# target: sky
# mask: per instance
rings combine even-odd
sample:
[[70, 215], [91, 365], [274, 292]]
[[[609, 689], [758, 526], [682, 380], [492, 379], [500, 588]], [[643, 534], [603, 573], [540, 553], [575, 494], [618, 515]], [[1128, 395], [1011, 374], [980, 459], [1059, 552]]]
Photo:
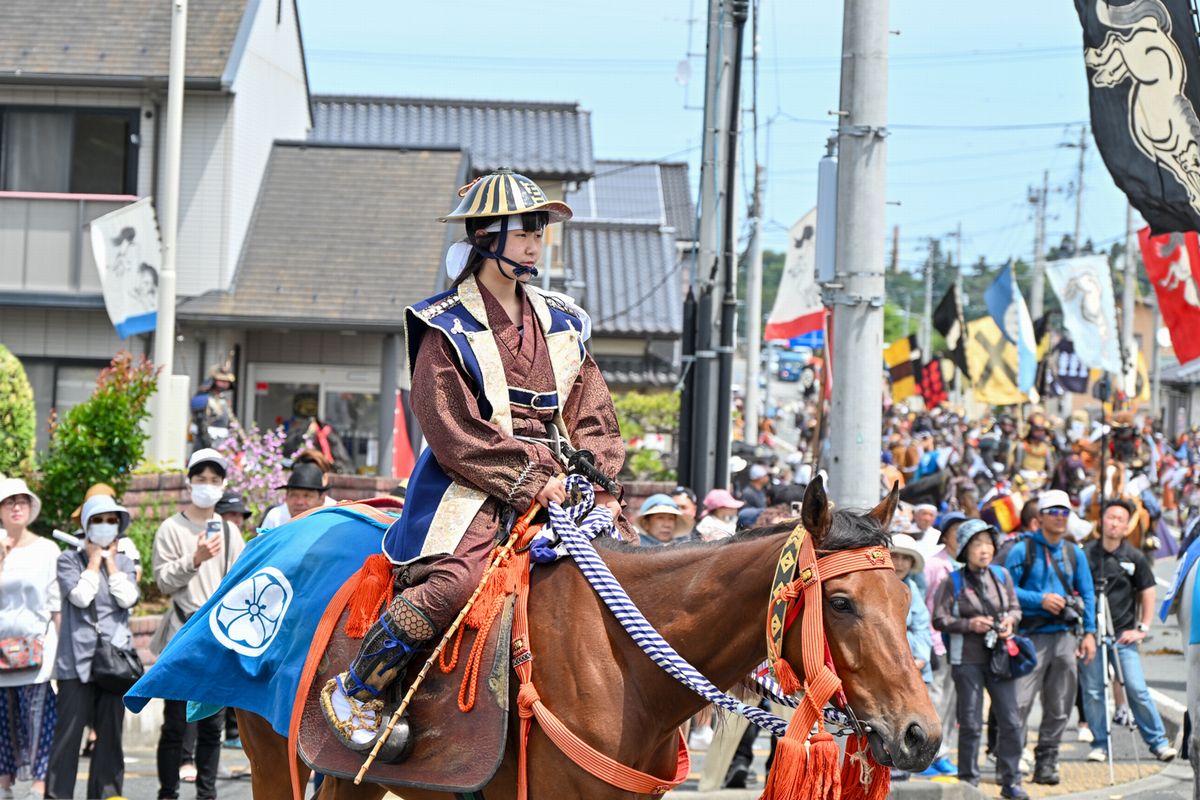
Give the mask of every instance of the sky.
[[[887, 235], [899, 224], [901, 267], [919, 270], [930, 237], [945, 238], [961, 222], [963, 262], [1032, 257], [1034, 226], [1028, 192], [1049, 171], [1047, 242], [1055, 243], [1074, 230], [1078, 159], [1080, 130], [1089, 117], [1080, 25], [1072, 2], [1013, 0], [1002, 4], [938, 0], [893, 0], [890, 5], [888, 184]], [[607, 0], [603, 3], [515, 4], [481, 0], [443, 4], [364, 0], [351, 4], [329, 0], [298, 0], [312, 92], [331, 93], [576, 102], [591, 113], [596, 158], [688, 160], [694, 186], [698, 179], [705, 36], [706, 0]], [[765, 245], [784, 249], [787, 228], [816, 203], [816, 171], [838, 102], [843, 4], [830, 0], [761, 0], [758, 41], [758, 136], [744, 139], [743, 192], [749, 193], [754, 149], [767, 169]], [[1104, 248], [1124, 238], [1126, 202], [1111, 180], [1089, 134], [1085, 157], [1082, 236]], [[678, 79], [680, 61], [690, 63], [691, 79], [682, 85]], [[744, 83], [748, 107], [752, 82], [748, 68]]]

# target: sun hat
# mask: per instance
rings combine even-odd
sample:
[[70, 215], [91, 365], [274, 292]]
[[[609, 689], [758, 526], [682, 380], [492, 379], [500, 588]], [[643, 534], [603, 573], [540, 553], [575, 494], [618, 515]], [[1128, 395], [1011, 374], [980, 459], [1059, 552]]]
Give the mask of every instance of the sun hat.
[[216, 450], [211, 448], [202, 448], [197, 450], [190, 456], [187, 467], [189, 473], [200, 464], [207, 463], [212, 463], [220, 467], [222, 472], [228, 473], [228, 459]]
[[728, 490], [717, 488], [709, 491], [705, 496], [703, 502], [704, 512], [706, 515], [718, 509], [725, 508], [737, 510], [741, 508], [746, 504], [742, 501], [736, 500]]
[[955, 560], [961, 563], [965, 563], [965, 555], [967, 547], [972, 539], [976, 536], [983, 533], [989, 533], [994, 547], [998, 548], [999, 542], [999, 532], [996, 527], [981, 519], [970, 519], [959, 526], [958, 533], [958, 546]]
[[283, 485], [275, 487], [277, 490], [296, 489], [314, 490], [324, 492], [326, 488], [324, 481], [324, 474], [318, 465], [306, 462], [302, 462], [294, 465], [287, 482]]
[[245, 504], [242, 495], [236, 492], [226, 492], [216, 504], [214, 509], [217, 514], [234, 513], [239, 513], [249, 517], [251, 513]]
[[31, 499], [31, 504], [30, 518], [25, 525], [29, 525], [36, 521], [40, 513], [42, 505], [39, 497], [30, 490], [24, 480], [17, 478], [7, 478], [0, 481], [0, 502], [17, 495], [28, 495]]
[[914, 561], [913, 572], [923, 572], [925, 565], [925, 555], [913, 537], [906, 533], [892, 533], [890, 549], [892, 553], [910, 556]]
[[[96, 496], [101, 495], [106, 495], [116, 498], [116, 490], [110, 485], [102, 482], [94, 484], [88, 488], [84, 496], [84, 503]], [[71, 521], [77, 525], [81, 525], [81, 517], [83, 509], [83, 502], [72, 513], [70, 517]]]
[[688, 531], [690, 527], [677, 503], [668, 495], [660, 493], [650, 496], [643, 502], [635, 518], [635, 522], [640, 528], [643, 519], [648, 516], [659, 514], [668, 514], [674, 516], [674, 536], [679, 536]]
[[961, 523], [968, 519], [965, 513], [956, 510], [946, 512], [936, 518], [933, 527], [936, 528], [944, 534], [948, 526], [957, 522]]
[[113, 496], [102, 494], [98, 494], [85, 501], [82, 508], [81, 519], [82, 529], [86, 531], [91, 518], [99, 514], [116, 513], [119, 517], [119, 533], [124, 533], [130, 525], [131, 517], [127, 509], [117, 503]]
[[1065, 508], [1069, 510], [1072, 506], [1068, 495], [1065, 491], [1059, 490], [1048, 490], [1040, 494], [1038, 498], [1038, 512], [1057, 507]]

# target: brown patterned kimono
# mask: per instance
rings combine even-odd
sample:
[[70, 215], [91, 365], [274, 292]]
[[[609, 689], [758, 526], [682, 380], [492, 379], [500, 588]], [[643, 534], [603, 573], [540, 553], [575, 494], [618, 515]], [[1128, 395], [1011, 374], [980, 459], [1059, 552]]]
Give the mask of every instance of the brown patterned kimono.
[[[501, 510], [507, 505], [523, 513], [550, 478], [564, 470], [546, 446], [514, 439], [485, 418], [460, 366], [454, 349], [446, 337], [431, 330], [422, 337], [413, 371], [414, 379], [409, 401], [440, 467], [453, 479], [489, 494], [453, 554], [413, 568], [409, 574], [421, 581], [402, 594], [425, 613], [438, 629], [448, 626], [477, 585], [496, 540]], [[587, 354], [568, 398], [559, 398], [573, 447], [593, 451], [598, 469], [614, 479], [623, 464], [625, 452], [609, 390], [594, 360]], [[500, 302], [480, 283], [489, 325], [498, 344], [508, 386], [538, 392], [555, 392], [555, 379], [542, 329], [527, 298], [522, 294], [522, 327], [514, 326]], [[555, 411], [512, 405], [513, 434], [544, 438]], [[630, 524], [622, 517], [618, 522], [624, 536], [632, 538]]]

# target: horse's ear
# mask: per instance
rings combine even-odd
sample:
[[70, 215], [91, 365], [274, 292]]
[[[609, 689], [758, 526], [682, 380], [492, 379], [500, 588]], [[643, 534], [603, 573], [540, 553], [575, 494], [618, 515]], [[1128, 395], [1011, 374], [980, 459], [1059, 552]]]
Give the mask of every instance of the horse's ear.
[[884, 531], [889, 530], [893, 516], [899, 501], [899, 486], [898, 482], [894, 482], [891, 490], [887, 496], [870, 511], [866, 515], [875, 520]]
[[806, 489], [801, 510], [801, 519], [805, 527], [818, 542], [828, 530], [832, 523], [832, 513], [824, 485], [824, 473], [818, 473], [810, 482]]

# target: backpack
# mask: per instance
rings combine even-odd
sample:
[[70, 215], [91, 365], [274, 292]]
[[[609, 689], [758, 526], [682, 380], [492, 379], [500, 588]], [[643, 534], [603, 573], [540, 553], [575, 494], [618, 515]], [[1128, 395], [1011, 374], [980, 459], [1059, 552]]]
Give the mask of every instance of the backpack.
[[[1030, 577], [1034, 561], [1037, 556], [1035, 551], [1043, 549], [1043, 545], [1031, 536], [1026, 536], [1024, 540], [1025, 544], [1025, 554], [1023, 564], [1023, 573], [1018, 586], [1023, 589]], [[1067, 554], [1064, 562], [1067, 568], [1065, 576], [1059, 574], [1060, 580], [1064, 577], [1072, 584], [1067, 586], [1064, 580], [1064, 591], [1072, 592], [1076, 567], [1076, 548], [1073, 543], [1064, 542], [1063, 546]], [[1050, 558], [1054, 571], [1058, 572], [1057, 567]], [[1049, 558], [1049, 550], [1046, 554]], [[1072, 544], [1068, 548], [1067, 544]]]

